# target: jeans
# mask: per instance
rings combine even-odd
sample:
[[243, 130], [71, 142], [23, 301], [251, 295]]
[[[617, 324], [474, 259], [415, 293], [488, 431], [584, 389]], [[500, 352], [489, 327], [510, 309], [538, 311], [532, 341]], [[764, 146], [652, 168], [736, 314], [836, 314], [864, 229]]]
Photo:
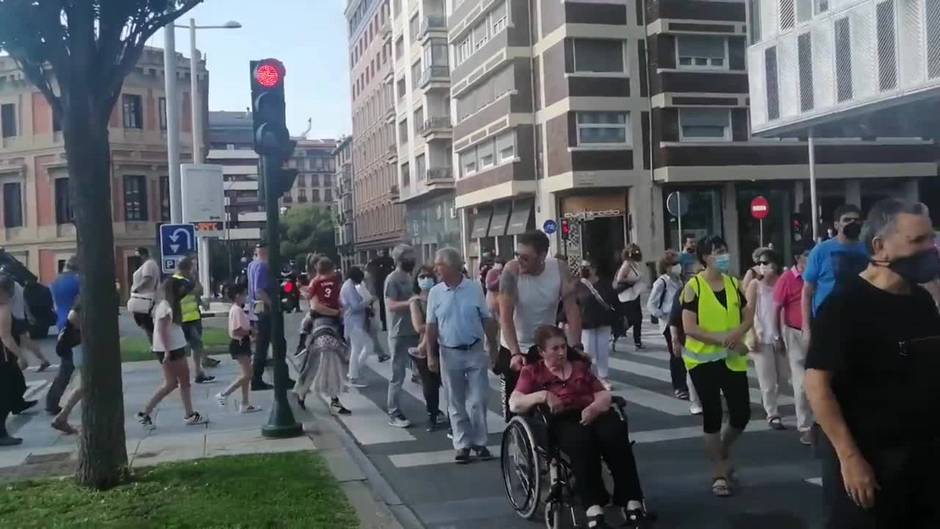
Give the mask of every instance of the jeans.
[[687, 380], [688, 376], [684, 361], [681, 356], [681, 352], [677, 357], [674, 350], [670, 329], [667, 327], [663, 333], [666, 343], [669, 356], [669, 366], [672, 386], [675, 391], [682, 391], [689, 392], [690, 388]]
[[778, 403], [779, 392], [789, 383], [789, 366], [785, 351], [773, 344], [758, 344], [757, 349], [751, 352], [757, 376], [762, 397], [762, 402], [768, 419], [780, 417]]
[[59, 351], [60, 361], [60, 368], [51, 384], [46, 396], [46, 402], [45, 407], [47, 411], [53, 411], [59, 408], [61, 399], [70, 382], [75, 370], [72, 351], [71, 348], [63, 348]]
[[689, 371], [691, 378], [698, 393], [703, 409], [703, 427], [706, 434], [718, 433], [721, 429], [723, 418], [723, 412], [721, 398], [723, 393], [729, 412], [729, 423], [734, 429], [743, 430], [746, 426], [750, 419], [750, 404], [748, 380], [746, 372], [737, 372], [729, 369], [724, 360], [699, 364]]
[[350, 380], [358, 379], [360, 375], [360, 368], [370, 354], [372, 354], [373, 344], [372, 340], [367, 331], [362, 327], [349, 326], [347, 329], [350, 347], [350, 354], [348, 376]]
[[403, 384], [405, 379], [407, 366], [410, 364], [411, 360], [408, 350], [413, 347], [417, 347], [419, 340], [418, 335], [407, 336], [389, 337], [389, 348], [391, 353], [392, 371], [392, 376], [388, 386], [387, 403], [387, 411], [389, 415], [397, 415], [402, 414], [400, 403]]
[[801, 330], [785, 326], [782, 332], [787, 351], [794, 395], [798, 431], [802, 432], [810, 430], [814, 422], [814, 416], [807, 397], [804, 385], [805, 375], [805, 364], [807, 353], [807, 347], [804, 341]]
[[262, 377], [264, 373], [268, 352], [271, 340], [271, 318], [270, 313], [266, 312], [259, 315], [256, 324], [256, 328], [257, 332], [255, 348], [252, 360], [253, 372], [252, 382], [255, 383], [263, 382]]
[[611, 326], [598, 327], [600, 328], [582, 330], [581, 340], [586, 352], [593, 358], [598, 378], [606, 380], [609, 374], [609, 358]]
[[489, 392], [488, 372], [489, 358], [482, 344], [478, 344], [469, 350], [465, 351], [440, 347], [441, 355], [441, 369], [445, 389], [447, 393], [449, 416], [453, 432], [453, 448], [464, 449], [475, 447], [485, 447], [487, 443], [488, 428], [487, 423], [487, 396]]

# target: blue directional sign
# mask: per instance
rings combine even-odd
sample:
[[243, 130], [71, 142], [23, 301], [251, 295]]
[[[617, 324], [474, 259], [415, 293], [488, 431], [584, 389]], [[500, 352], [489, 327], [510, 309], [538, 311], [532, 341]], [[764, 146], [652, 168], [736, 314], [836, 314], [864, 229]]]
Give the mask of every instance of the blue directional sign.
[[550, 235], [556, 232], [558, 228], [557, 222], [552, 219], [547, 219], [543, 224], [543, 229], [544, 233]]
[[186, 256], [195, 252], [197, 247], [197, 241], [193, 224], [165, 224], [160, 226], [160, 241], [162, 269], [165, 274], [173, 273], [179, 260]]

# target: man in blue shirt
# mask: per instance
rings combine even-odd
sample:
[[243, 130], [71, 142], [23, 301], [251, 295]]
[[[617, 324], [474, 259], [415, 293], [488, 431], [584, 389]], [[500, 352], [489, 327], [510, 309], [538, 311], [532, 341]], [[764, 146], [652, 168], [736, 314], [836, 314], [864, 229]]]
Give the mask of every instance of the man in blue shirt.
[[837, 236], [817, 245], [810, 254], [803, 275], [804, 283], [802, 297], [803, 332], [808, 344], [809, 339], [810, 321], [830, 294], [847, 279], [856, 275], [867, 267], [869, 259], [868, 253], [863, 243], [859, 241], [862, 226], [860, 209], [856, 205], [846, 204], [836, 209], [834, 217], [835, 228], [839, 231]]
[[56, 325], [60, 332], [65, 326], [69, 312], [73, 306], [79, 294], [80, 283], [78, 273], [78, 266], [76, 257], [72, 256], [66, 261], [64, 270], [50, 286], [56, 311], [57, 319]]
[[271, 316], [273, 291], [270, 283], [268, 259], [268, 251], [264, 243], [259, 243], [256, 247], [255, 259], [247, 267], [248, 286], [249, 318], [254, 322], [257, 334], [254, 354], [252, 362], [253, 370], [251, 389], [255, 391], [272, 389], [274, 387], [262, 380], [271, 339]]

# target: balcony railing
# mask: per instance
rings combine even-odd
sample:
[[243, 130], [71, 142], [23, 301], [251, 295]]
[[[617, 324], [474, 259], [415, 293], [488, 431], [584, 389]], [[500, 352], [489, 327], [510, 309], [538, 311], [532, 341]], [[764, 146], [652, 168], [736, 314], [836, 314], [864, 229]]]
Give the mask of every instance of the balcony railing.
[[419, 38], [423, 38], [431, 31], [447, 31], [447, 20], [445, 16], [441, 15], [432, 15], [430, 16], [426, 16], [422, 21], [419, 30]]
[[385, 22], [380, 28], [380, 33], [383, 38], [387, 38], [391, 36], [392, 32], [392, 28], [390, 20], [387, 17]]
[[389, 192], [393, 200], [398, 198], [400, 195], [400, 190], [398, 184], [393, 184], [390, 188]]
[[441, 167], [439, 168], [431, 168], [426, 171], [426, 182], [429, 183], [453, 182], [453, 172], [451, 167]]
[[433, 81], [449, 81], [450, 77], [449, 66], [430, 66], [425, 68], [421, 76], [420, 87], [424, 88]]
[[425, 121], [421, 129], [421, 133], [426, 136], [432, 133], [439, 132], [450, 131], [452, 127], [449, 117], [432, 117]]

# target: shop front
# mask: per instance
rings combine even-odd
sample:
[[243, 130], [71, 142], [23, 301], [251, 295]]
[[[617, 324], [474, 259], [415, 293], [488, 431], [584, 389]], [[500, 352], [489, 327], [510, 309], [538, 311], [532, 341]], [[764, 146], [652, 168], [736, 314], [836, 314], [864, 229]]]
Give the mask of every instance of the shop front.
[[489, 205], [477, 207], [468, 217], [468, 242], [467, 257], [469, 270], [476, 270], [481, 256], [487, 252], [492, 252], [495, 256], [508, 261], [514, 258], [516, 236], [534, 228], [534, 199], [530, 197], [519, 198], [495, 202]]
[[407, 216], [408, 234], [412, 244], [415, 248], [421, 263], [433, 263], [435, 254], [438, 249], [446, 247], [460, 248], [460, 220], [454, 208], [453, 197], [445, 195], [436, 198], [407, 205]]
[[561, 218], [566, 219], [570, 228], [568, 236], [560, 246], [562, 253], [573, 270], [577, 268], [583, 260], [592, 261], [601, 277], [613, 277], [623, 249], [628, 241], [627, 193], [622, 190], [610, 190], [601, 193], [563, 197], [559, 198], [559, 210]]

